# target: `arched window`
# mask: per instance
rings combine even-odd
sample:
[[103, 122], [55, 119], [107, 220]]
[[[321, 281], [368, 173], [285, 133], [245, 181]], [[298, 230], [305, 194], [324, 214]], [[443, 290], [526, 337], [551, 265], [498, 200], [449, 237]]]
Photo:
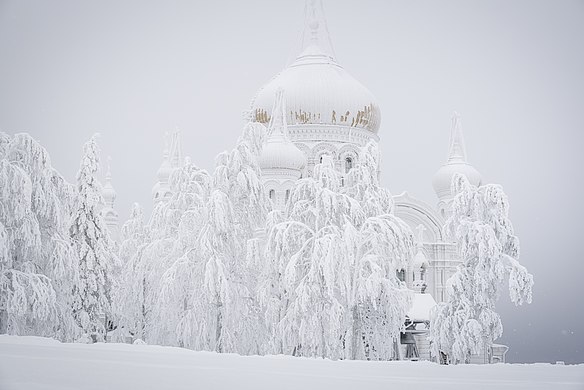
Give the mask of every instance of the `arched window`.
[[345, 158], [345, 173], [348, 173], [353, 167], [353, 158], [349, 156]]
[[273, 201], [274, 199], [275, 201], [275, 190], [273, 189], [272, 188], [269, 192], [269, 199]]
[[287, 203], [290, 195], [290, 190], [288, 190], [290, 189], [286, 190], [285, 195], [285, 200]]

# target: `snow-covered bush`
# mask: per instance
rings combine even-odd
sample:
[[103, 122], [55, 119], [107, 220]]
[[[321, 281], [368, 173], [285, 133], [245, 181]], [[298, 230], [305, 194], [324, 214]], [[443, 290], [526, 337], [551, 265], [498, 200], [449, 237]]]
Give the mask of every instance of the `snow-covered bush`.
[[455, 195], [451, 207], [451, 214], [446, 223], [446, 230], [449, 237], [456, 241], [463, 263], [448, 282], [448, 296], [447, 301], [438, 305], [433, 314], [431, 325], [432, 350], [435, 357], [444, 352], [455, 363], [463, 363], [469, 361], [471, 355], [490, 347], [495, 339], [502, 335], [502, 326], [499, 315], [495, 311], [495, 303], [498, 297], [501, 283], [508, 278], [510, 296], [513, 303], [519, 305], [525, 302], [530, 303], [532, 298], [533, 277], [517, 260], [519, 256], [519, 240], [515, 235], [509, 216], [509, 203], [507, 197], [499, 185], [486, 185], [475, 188], [463, 175], [455, 175], [452, 183]]

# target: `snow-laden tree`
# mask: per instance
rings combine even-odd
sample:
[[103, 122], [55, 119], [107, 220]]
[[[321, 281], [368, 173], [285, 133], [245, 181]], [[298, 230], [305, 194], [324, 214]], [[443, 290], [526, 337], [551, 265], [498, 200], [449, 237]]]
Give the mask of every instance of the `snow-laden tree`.
[[131, 307], [122, 311], [123, 322], [148, 342], [182, 346], [194, 349], [247, 353], [259, 353], [260, 336], [256, 330], [258, 319], [253, 289], [248, 280], [253, 276], [245, 264], [247, 242], [266, 217], [268, 205], [255, 157], [261, 150], [265, 129], [262, 125], [251, 123], [246, 126], [235, 148], [218, 156], [215, 173], [211, 176], [188, 161], [170, 176], [171, 198], [156, 207], [148, 224], [149, 237], [127, 264], [123, 274], [128, 276], [119, 294]]
[[185, 272], [178, 272], [176, 268], [190, 266], [190, 288], [183, 312], [184, 317], [179, 324], [177, 335], [181, 337], [180, 343], [196, 349], [213, 350], [223, 352], [258, 353], [260, 343], [257, 328], [258, 320], [250, 271], [245, 262], [247, 242], [266, 217], [268, 204], [256, 159], [260, 152], [265, 132], [263, 125], [248, 123], [232, 152], [220, 154], [217, 158], [210, 195], [203, 209], [198, 211], [197, 221], [204, 220], [198, 227], [197, 239], [185, 247], [184, 255], [170, 268], [165, 277], [173, 276], [165, 281], [166, 286], [172, 285], [178, 274], [184, 276]]
[[76, 328], [71, 313], [71, 290], [77, 276], [75, 263], [68, 236], [68, 224], [75, 195], [74, 190], [51, 166], [49, 156], [45, 149], [27, 134], [16, 134], [13, 138], [0, 132], [0, 333], [31, 334], [50, 336], [65, 340], [72, 338]]
[[438, 305], [433, 313], [431, 324], [432, 351], [435, 357], [444, 352], [454, 364], [468, 362], [471, 355], [486, 350], [502, 333], [502, 326], [499, 315], [495, 311], [495, 303], [498, 298], [501, 284], [508, 280], [510, 299], [517, 305], [531, 302], [532, 296], [533, 276], [518, 262], [519, 254], [519, 240], [515, 235], [509, 216], [509, 201], [500, 185], [472, 186], [464, 175], [455, 175], [452, 184], [455, 195], [450, 209], [451, 214], [446, 223], [446, 231], [449, 237], [456, 241], [463, 263], [448, 281], [448, 296], [447, 301]]
[[134, 203], [131, 210], [129, 219], [122, 225], [120, 235], [121, 243], [119, 249], [119, 258], [123, 265], [132, 259], [136, 254], [139, 249], [147, 240], [148, 232], [144, 219], [142, 207], [138, 203]]
[[94, 335], [99, 338], [103, 338], [106, 332], [104, 319], [111, 318], [112, 288], [112, 269], [117, 266], [119, 261], [115, 249], [115, 243], [111, 238], [101, 212], [103, 201], [100, 182], [96, 179], [99, 169], [99, 151], [95, 134], [83, 147], [84, 152], [77, 177], [78, 197], [70, 228], [70, 235], [75, 255], [77, 256], [79, 277], [77, 283], [74, 287], [73, 315], [77, 323], [84, 333]]
[[133, 335], [143, 338], [145, 312], [146, 308], [144, 300], [145, 290], [145, 282], [136, 289], [136, 280], [143, 276], [135, 266], [141, 261], [144, 248], [149, 239], [149, 231], [144, 221], [142, 208], [138, 203], [134, 203], [131, 210], [129, 219], [123, 224], [120, 233], [121, 242], [118, 255], [120, 262], [120, 270], [113, 293], [113, 313], [116, 329], [112, 334], [112, 340], [117, 341], [125, 341], [125, 337]]
[[291, 196], [284, 213], [273, 212], [269, 219], [269, 233], [264, 258], [264, 278], [258, 295], [264, 306], [266, 322], [271, 334], [270, 343], [271, 352], [308, 356], [357, 359], [388, 359], [393, 357], [394, 342], [402, 328], [410, 302], [410, 296], [404, 284], [397, 279], [396, 271], [405, 267], [412, 256], [413, 239], [409, 227], [392, 213], [392, 197], [386, 190], [380, 188], [377, 181], [378, 155], [375, 145], [371, 144], [363, 149], [360, 164], [350, 173], [346, 188], [341, 186], [341, 177], [335, 169], [331, 158], [324, 156], [322, 163], [315, 167], [313, 176], [299, 181]]
[[[188, 161], [172, 173], [170, 180], [172, 195], [168, 202], [161, 205], [160, 210], [164, 216], [163, 224], [173, 226], [172, 230], [159, 236], [145, 248], [141, 269], [136, 275], [146, 275], [145, 282], [148, 286], [147, 303], [150, 307], [151, 318], [147, 318], [148, 341], [199, 349], [203, 349], [184, 340], [184, 331], [179, 328], [183, 325], [191, 325], [188, 311], [197, 305], [196, 300], [205, 298], [196, 292], [203, 284], [201, 279], [203, 272], [197, 269], [197, 265], [190, 253], [196, 250], [202, 228], [208, 220], [206, 206], [208, 201], [212, 179], [206, 171], [198, 168]], [[161, 231], [159, 223], [154, 217], [150, 224], [155, 231]], [[207, 316], [206, 309], [199, 312], [195, 321]]]

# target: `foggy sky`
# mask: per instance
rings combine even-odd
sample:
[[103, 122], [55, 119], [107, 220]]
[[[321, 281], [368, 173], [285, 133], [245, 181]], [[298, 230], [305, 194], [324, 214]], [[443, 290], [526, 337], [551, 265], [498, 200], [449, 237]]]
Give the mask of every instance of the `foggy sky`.
[[[383, 154], [382, 181], [395, 195], [405, 190], [433, 206], [437, 201], [431, 186], [431, 177], [446, 159], [451, 114], [455, 110], [461, 114], [468, 158], [488, 182], [502, 184], [511, 201], [511, 218], [522, 244], [520, 261], [535, 275], [533, 304], [514, 308], [505, 287], [498, 305], [505, 333], [499, 342], [509, 344], [508, 362], [557, 361], [584, 362], [583, 258], [580, 245], [584, 217], [583, 158], [584, 104], [584, 1], [439, 1], [324, 0], [328, 26], [339, 63], [373, 92], [381, 108], [380, 146]], [[162, 156], [163, 132], [182, 129], [183, 152], [201, 167], [212, 170], [216, 153], [232, 148], [243, 126], [242, 115], [255, 93], [297, 54], [303, 22], [303, 1], [248, 0], [244, 1], [82, 1], [0, 0], [0, 129], [10, 134], [27, 131], [48, 149], [53, 165], [73, 183], [84, 143], [95, 132], [100, 132], [103, 157], [112, 156], [113, 184], [119, 196], [115, 205], [124, 221], [134, 201], [141, 203], [148, 214], [152, 207], [151, 191]]]

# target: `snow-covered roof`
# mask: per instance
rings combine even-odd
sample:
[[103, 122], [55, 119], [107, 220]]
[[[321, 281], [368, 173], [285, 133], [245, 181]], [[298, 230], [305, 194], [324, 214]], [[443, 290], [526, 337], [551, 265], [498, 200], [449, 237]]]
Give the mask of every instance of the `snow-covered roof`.
[[433, 307], [437, 304], [433, 297], [429, 294], [415, 293], [413, 299], [413, 303], [412, 308], [408, 311], [407, 315], [411, 321], [417, 322], [430, 321], [430, 312]]

